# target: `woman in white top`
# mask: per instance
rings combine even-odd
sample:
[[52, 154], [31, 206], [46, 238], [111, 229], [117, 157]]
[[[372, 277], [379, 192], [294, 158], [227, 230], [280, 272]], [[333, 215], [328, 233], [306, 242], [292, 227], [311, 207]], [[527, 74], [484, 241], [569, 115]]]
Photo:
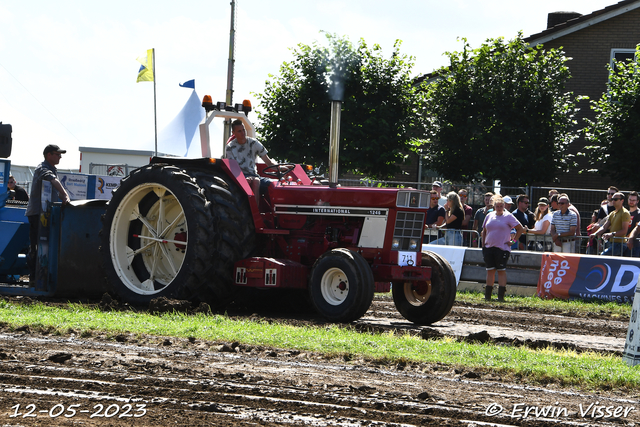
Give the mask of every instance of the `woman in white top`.
[[[534, 229], [528, 230], [528, 234], [539, 235], [539, 236], [550, 235], [551, 231], [551, 220], [553, 215], [549, 208], [549, 203], [547, 198], [543, 197], [539, 199], [538, 206], [535, 211], [534, 216], [536, 221]], [[532, 250], [536, 250], [540, 251], [545, 250], [549, 251], [551, 248], [551, 238], [541, 237], [539, 238], [535, 238], [535, 242], [530, 242], [529, 249]]]

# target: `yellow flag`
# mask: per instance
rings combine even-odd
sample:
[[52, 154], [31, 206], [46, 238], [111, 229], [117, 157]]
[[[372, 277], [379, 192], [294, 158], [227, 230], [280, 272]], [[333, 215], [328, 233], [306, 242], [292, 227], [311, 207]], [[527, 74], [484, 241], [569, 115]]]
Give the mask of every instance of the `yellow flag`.
[[148, 49], [147, 52], [146, 57], [140, 57], [136, 60], [142, 64], [137, 78], [137, 82], [150, 81], [154, 81], [154, 74], [153, 70], [154, 66], [153, 61], [153, 49]]

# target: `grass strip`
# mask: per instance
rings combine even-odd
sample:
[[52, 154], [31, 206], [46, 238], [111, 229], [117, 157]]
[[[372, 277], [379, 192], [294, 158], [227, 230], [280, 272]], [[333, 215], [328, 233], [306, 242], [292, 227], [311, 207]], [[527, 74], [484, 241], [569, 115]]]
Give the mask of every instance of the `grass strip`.
[[[542, 299], [536, 296], [528, 297], [515, 297], [505, 296], [505, 304], [496, 305], [497, 308], [501, 306], [508, 307], [515, 304], [519, 308], [531, 309], [549, 312], [551, 311], [565, 313], [571, 313], [584, 316], [595, 314], [609, 316], [613, 318], [629, 318], [633, 305], [625, 303], [609, 302], [596, 300], [592, 301], [552, 299], [548, 300]], [[457, 302], [473, 304], [490, 304], [484, 301], [484, 294], [476, 292], [458, 292], [456, 298]], [[496, 304], [495, 297], [492, 304]]]
[[344, 359], [361, 358], [382, 362], [434, 363], [500, 375], [507, 379], [543, 384], [552, 383], [589, 389], [640, 389], [640, 369], [627, 366], [620, 357], [587, 352], [560, 351], [552, 349], [536, 350], [520, 347], [464, 343], [449, 338], [429, 340], [407, 335], [361, 333], [336, 325], [317, 327], [306, 326], [302, 327], [263, 321], [236, 320], [220, 315], [189, 314], [179, 313], [157, 315], [131, 312], [107, 312], [73, 303], [65, 308], [46, 306], [42, 304], [22, 305], [0, 301], [0, 321], [14, 328], [26, 325], [49, 331], [53, 328], [63, 334], [72, 329], [81, 335], [100, 333], [114, 336], [127, 333], [187, 338], [192, 337], [202, 340], [232, 342], [321, 353], [330, 356], [349, 356]]

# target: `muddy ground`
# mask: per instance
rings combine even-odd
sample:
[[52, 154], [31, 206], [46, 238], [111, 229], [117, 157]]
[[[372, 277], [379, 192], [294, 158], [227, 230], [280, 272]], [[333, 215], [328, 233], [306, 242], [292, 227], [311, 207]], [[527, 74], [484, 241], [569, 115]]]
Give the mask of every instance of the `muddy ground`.
[[[526, 385], [487, 370], [456, 370], [444, 364], [383, 363], [359, 359], [327, 358], [319, 354], [222, 342], [134, 335], [81, 337], [73, 334], [61, 336], [25, 327], [16, 330], [0, 325], [0, 425], [165, 426], [175, 425], [198, 426], [455, 426], [515, 425], [519, 426], [640, 425], [640, 392], [624, 390], [587, 391], [562, 387], [558, 384]], [[389, 298], [377, 297], [365, 318], [350, 326], [364, 333], [393, 329], [429, 338], [444, 335], [462, 339], [488, 340], [504, 345], [553, 346], [618, 354], [622, 352], [629, 319], [611, 318], [603, 313], [580, 318], [566, 313], [522, 311], [514, 304], [455, 305], [450, 315], [431, 327], [416, 327], [399, 316]], [[259, 316], [296, 324], [321, 324], [323, 320], [294, 314], [257, 312]], [[230, 316], [257, 315], [239, 309]]]

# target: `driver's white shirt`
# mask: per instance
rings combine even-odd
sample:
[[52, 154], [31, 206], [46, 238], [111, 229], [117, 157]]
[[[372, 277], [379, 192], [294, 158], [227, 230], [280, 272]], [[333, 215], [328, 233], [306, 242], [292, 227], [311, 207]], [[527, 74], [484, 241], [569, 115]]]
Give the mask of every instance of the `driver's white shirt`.
[[233, 139], [227, 146], [226, 151], [226, 157], [237, 161], [245, 176], [258, 176], [256, 168], [256, 158], [266, 155], [268, 151], [259, 141], [247, 136], [245, 144], [238, 143], [237, 139]]

